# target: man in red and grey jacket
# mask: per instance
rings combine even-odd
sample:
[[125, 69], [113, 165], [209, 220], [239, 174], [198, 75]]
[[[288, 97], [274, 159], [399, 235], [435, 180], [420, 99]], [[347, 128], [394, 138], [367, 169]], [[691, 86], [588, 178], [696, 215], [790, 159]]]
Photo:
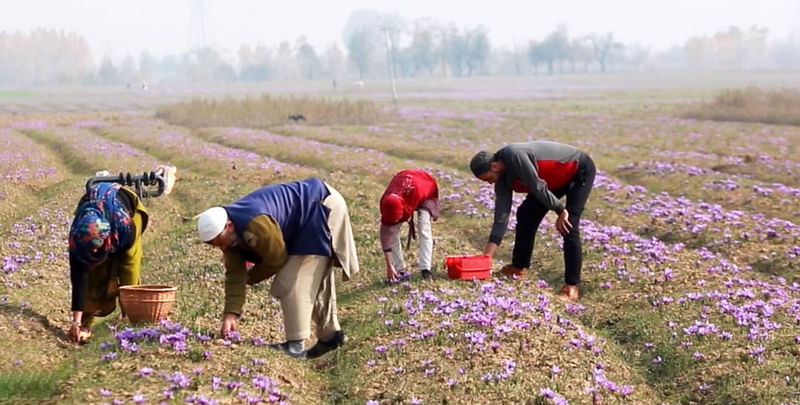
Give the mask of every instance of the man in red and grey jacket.
[[[494, 223], [484, 253], [492, 256], [504, 236], [512, 203], [512, 192], [528, 193], [525, 201], [518, 207], [515, 242], [512, 255], [512, 264], [504, 267], [501, 272], [508, 276], [523, 276], [525, 268], [530, 266], [536, 232], [541, 221], [548, 211], [553, 211], [558, 215], [555, 226], [564, 238], [565, 284], [560, 291], [559, 298], [574, 301], [579, 297], [578, 285], [581, 279], [582, 252], [579, 222], [594, 181], [596, 170], [592, 159], [585, 153], [572, 146], [548, 141], [534, 141], [508, 144], [493, 154], [486, 151], [478, 152], [470, 162], [470, 169], [476, 177], [495, 186], [495, 204]], [[566, 203], [559, 200], [566, 195]]]
[[431, 221], [437, 221], [439, 213], [438, 187], [435, 178], [425, 171], [413, 169], [399, 171], [392, 179], [380, 200], [381, 223], [380, 230], [380, 238], [386, 264], [387, 280], [391, 282], [398, 281], [398, 271], [406, 270], [399, 235], [399, 231], [402, 223], [408, 221], [411, 228], [410, 233], [414, 235], [414, 224], [410, 219], [416, 210], [416, 227], [419, 232], [419, 244], [418, 265], [423, 279], [432, 279], [431, 264], [433, 243], [431, 227]]

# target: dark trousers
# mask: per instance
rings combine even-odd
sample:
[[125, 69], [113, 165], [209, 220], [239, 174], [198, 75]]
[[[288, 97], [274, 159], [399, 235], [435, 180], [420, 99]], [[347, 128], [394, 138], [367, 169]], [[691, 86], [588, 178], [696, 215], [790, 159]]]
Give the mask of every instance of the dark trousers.
[[[572, 226], [571, 230], [564, 238], [565, 283], [571, 285], [579, 285], [581, 278], [582, 256], [582, 248], [580, 236], [580, 218], [593, 185], [596, 173], [596, 169], [593, 160], [583, 152], [580, 158], [577, 172], [566, 186], [551, 192], [558, 198], [566, 196], [566, 209], [569, 214], [569, 221]], [[517, 220], [515, 240], [512, 256], [512, 265], [521, 269], [530, 267], [536, 233], [541, 222], [548, 210], [530, 193], [517, 210]]]

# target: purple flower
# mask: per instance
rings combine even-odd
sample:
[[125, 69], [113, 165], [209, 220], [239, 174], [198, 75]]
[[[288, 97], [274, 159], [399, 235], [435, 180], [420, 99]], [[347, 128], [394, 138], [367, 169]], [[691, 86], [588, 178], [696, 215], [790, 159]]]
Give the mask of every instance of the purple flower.
[[111, 395], [113, 393], [109, 390], [104, 388], [101, 388], [99, 391], [100, 395], [104, 397], [107, 397]]
[[540, 395], [546, 398], [551, 399], [555, 397], [556, 395], [554, 391], [552, 389], [548, 388], [544, 388], [540, 389]]
[[139, 370], [139, 375], [142, 377], [146, 377], [152, 374], [153, 373], [153, 369], [149, 367], [144, 367]]
[[384, 345], [380, 345], [375, 347], [375, 351], [379, 353], [384, 353], [389, 349]]
[[146, 400], [144, 396], [144, 395], [136, 393], [132, 398], [135, 403], [138, 404], [145, 402]]
[[551, 373], [554, 375], [560, 375], [561, 371], [561, 368], [557, 365], [553, 365], [551, 368]]
[[653, 358], [651, 362], [654, 364], [660, 364], [662, 362], [662, 358], [659, 356], [655, 357], [657, 358]]
[[366, 362], [366, 364], [367, 366], [372, 367], [376, 364], [376, 361], [373, 359], [371, 359]]
[[179, 371], [175, 371], [172, 376], [167, 379], [167, 381], [171, 382], [182, 388], [188, 387], [191, 383], [191, 379]]

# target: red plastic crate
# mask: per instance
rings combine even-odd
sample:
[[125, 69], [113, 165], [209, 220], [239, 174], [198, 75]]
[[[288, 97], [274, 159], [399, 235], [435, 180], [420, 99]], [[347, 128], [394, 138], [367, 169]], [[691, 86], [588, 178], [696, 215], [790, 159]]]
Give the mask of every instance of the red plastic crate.
[[491, 272], [492, 264], [491, 257], [487, 255], [483, 254], [479, 255], [445, 256], [445, 266], [447, 270], [449, 278], [454, 279], [466, 280], [477, 279], [487, 279], [491, 277]]

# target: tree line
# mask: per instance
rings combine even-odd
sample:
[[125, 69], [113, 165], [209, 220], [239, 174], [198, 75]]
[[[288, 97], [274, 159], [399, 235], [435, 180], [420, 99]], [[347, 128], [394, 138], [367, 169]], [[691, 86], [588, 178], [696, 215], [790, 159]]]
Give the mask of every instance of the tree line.
[[343, 49], [333, 42], [322, 49], [316, 48], [302, 36], [293, 42], [283, 41], [274, 47], [263, 43], [241, 45], [233, 58], [222, 56], [232, 54], [210, 46], [158, 58], [144, 50], [136, 59], [130, 55], [116, 62], [107, 56], [94, 63], [87, 41], [78, 34], [40, 29], [25, 33], [0, 31], [0, 86], [87, 85], [144, 85], [157, 82], [249, 82], [279, 80], [358, 80], [387, 77], [391, 69], [398, 77], [453, 77], [483, 75], [517, 75], [595, 73], [626, 71], [693, 69], [706, 70], [800, 69], [800, 39], [770, 41], [767, 30], [756, 27], [745, 29], [733, 27], [709, 36], [694, 36], [681, 45], [657, 52], [636, 43], [622, 44], [611, 32], [572, 36], [565, 25], [560, 25], [545, 37], [524, 42], [509, 48], [492, 46], [486, 27], [460, 27], [425, 18], [409, 22], [400, 16], [380, 14], [369, 9], [353, 12], [342, 30]]

